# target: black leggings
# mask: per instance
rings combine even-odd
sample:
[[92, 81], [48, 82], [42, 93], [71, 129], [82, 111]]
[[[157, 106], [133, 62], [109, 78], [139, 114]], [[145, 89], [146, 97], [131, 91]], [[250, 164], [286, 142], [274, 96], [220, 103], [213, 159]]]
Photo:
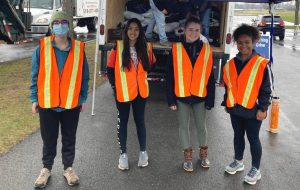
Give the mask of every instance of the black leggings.
[[262, 153], [262, 148], [259, 137], [259, 133], [262, 122], [263, 121], [259, 121], [256, 119], [247, 119], [231, 114], [230, 113], [232, 125], [234, 132], [234, 143], [235, 159], [238, 160], [242, 160], [245, 147], [245, 141], [244, 137], [245, 133], [246, 132], [248, 140], [250, 144], [250, 148], [252, 159], [252, 165], [259, 170]]
[[118, 139], [120, 147], [121, 154], [126, 152], [127, 132], [127, 125], [130, 111], [130, 107], [132, 104], [134, 120], [135, 121], [138, 138], [140, 146], [140, 151], [145, 151], [146, 149], [146, 132], [144, 116], [145, 111], [146, 99], [142, 98], [138, 95], [133, 101], [124, 103], [116, 101], [116, 105], [118, 110], [118, 124], [117, 128], [118, 132]]

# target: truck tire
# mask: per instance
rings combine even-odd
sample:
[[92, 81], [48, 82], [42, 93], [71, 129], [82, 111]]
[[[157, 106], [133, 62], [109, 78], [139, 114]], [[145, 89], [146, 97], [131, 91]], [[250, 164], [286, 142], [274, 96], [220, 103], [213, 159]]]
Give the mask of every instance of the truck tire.
[[284, 35], [280, 35], [279, 38], [281, 41], [284, 40], [285, 35], [284, 37]]

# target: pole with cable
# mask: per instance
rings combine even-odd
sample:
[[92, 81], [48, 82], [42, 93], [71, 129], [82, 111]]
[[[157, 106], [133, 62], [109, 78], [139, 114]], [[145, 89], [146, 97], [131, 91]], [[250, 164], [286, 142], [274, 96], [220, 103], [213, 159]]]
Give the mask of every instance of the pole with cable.
[[[269, 111], [269, 128], [266, 130], [272, 133], [278, 133], [279, 127], [279, 107], [280, 99], [276, 94], [274, 87], [272, 74], [270, 68], [268, 71], [269, 75], [272, 93], [271, 98], [272, 98], [271, 103], [271, 105]], [[273, 65], [273, 58], [272, 51], [273, 47], [273, 43], [274, 25], [273, 27], [274, 21], [274, 4], [272, 1], [269, 5], [269, 9], [271, 16], [271, 23], [270, 42], [270, 58], [269, 65], [267, 65], [271, 68]]]

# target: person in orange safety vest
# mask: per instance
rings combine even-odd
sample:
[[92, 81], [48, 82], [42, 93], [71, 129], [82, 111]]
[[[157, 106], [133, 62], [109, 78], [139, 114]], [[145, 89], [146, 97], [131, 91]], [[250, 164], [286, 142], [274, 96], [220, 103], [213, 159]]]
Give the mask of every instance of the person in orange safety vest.
[[63, 174], [67, 181], [68, 185], [73, 186], [79, 184], [79, 178], [76, 174], [72, 166], [74, 161], [75, 155], [76, 134], [79, 118], [79, 114], [84, 110], [84, 106], [87, 98], [88, 90], [89, 72], [88, 65], [84, 50], [84, 42], [75, 40], [69, 37], [70, 30], [69, 25], [73, 20], [65, 12], [59, 11], [55, 11], [51, 17], [50, 26], [53, 35], [51, 36], [42, 38], [32, 57], [32, 67], [31, 76], [30, 97], [32, 104], [32, 113], [39, 113], [41, 133], [43, 144], [43, 155], [42, 160], [43, 164], [43, 168], [40, 173], [34, 184], [35, 188], [42, 188], [46, 186], [49, 178], [56, 154], [58, 134], [61, 128], [62, 144], [62, 160], [64, 167], [64, 172]]
[[172, 49], [172, 60], [167, 66], [166, 75], [167, 73], [167, 96], [169, 108], [174, 111], [178, 109], [179, 135], [184, 153], [183, 169], [189, 172], [193, 171], [192, 152], [193, 154], [192, 146], [190, 140], [190, 132], [189, 128], [190, 122], [190, 116], [192, 112], [194, 115], [199, 146], [199, 156], [202, 168], [210, 168], [210, 162], [208, 159], [207, 132], [206, 125], [206, 110], [209, 110], [214, 107], [215, 91], [215, 82], [213, 72], [213, 66], [212, 49], [208, 43], [204, 43], [200, 38], [202, 27], [200, 21], [197, 17], [192, 16], [187, 19], [184, 29], [185, 39], [182, 43], [174, 43]]
[[146, 167], [148, 164], [148, 154], [146, 150], [146, 132], [144, 114], [145, 112], [146, 100], [149, 95], [149, 88], [147, 78], [147, 71], [151, 69], [151, 64], [155, 62], [155, 58], [152, 52], [152, 44], [146, 42], [145, 37], [140, 21], [134, 17], [127, 22], [123, 36], [123, 40], [117, 41], [115, 49], [112, 49], [110, 53], [107, 65], [108, 77], [116, 98], [116, 104], [118, 111], [118, 124], [117, 128], [118, 132], [118, 137], [120, 148], [120, 154], [118, 168], [121, 170], [128, 170], [129, 168], [127, 151], [126, 147], [127, 131], [127, 125], [131, 106], [132, 106], [134, 119], [135, 121], [140, 148], [138, 166], [141, 167]]
[[246, 132], [249, 141], [252, 159], [252, 167], [244, 179], [245, 182], [252, 185], [256, 184], [257, 181], [261, 179], [260, 164], [262, 152], [262, 148], [259, 137], [259, 133], [262, 122], [267, 116], [267, 111], [271, 98], [271, 83], [272, 73], [268, 64], [269, 61], [261, 56], [253, 49], [255, 44], [259, 39], [259, 31], [254, 27], [244, 24], [243, 24], [234, 31], [233, 36], [234, 40], [237, 44], [237, 48], [240, 52], [234, 58], [224, 65], [223, 70], [223, 78], [225, 85], [225, 91], [224, 100], [222, 104], [230, 115], [232, 125], [234, 133], [234, 161], [225, 168], [225, 171], [230, 174], [235, 174], [236, 172], [244, 170], [243, 157], [245, 146], [244, 136]]

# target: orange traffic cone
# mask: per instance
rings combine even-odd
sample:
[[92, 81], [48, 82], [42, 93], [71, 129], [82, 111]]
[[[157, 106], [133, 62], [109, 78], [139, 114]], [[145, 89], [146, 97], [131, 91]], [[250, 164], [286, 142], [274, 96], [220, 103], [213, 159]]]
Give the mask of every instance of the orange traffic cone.
[[278, 133], [279, 123], [279, 106], [280, 98], [278, 97], [273, 97], [272, 99], [270, 111], [269, 128], [267, 130], [272, 133]]

